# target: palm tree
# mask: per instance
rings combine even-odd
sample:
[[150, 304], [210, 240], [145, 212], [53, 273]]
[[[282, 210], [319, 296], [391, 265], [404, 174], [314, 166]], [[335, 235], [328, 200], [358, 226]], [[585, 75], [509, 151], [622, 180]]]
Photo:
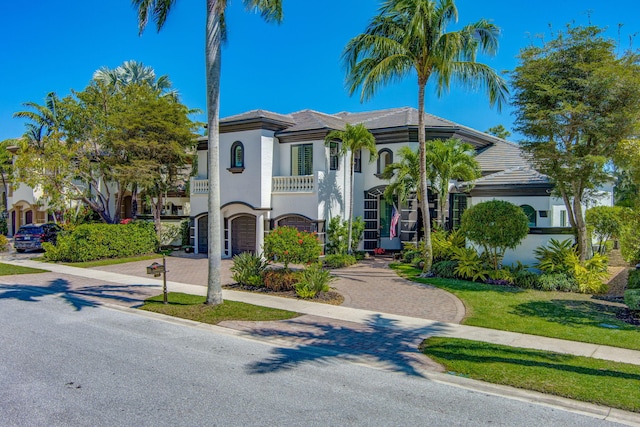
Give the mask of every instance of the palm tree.
[[163, 95], [177, 98], [178, 94], [176, 90], [171, 88], [172, 84], [167, 75], [163, 75], [156, 78], [155, 70], [151, 66], [146, 66], [141, 62], [133, 61], [126, 61], [121, 65], [112, 70], [107, 67], [102, 67], [93, 74], [93, 79], [107, 85], [111, 85], [117, 90], [125, 86], [136, 84], [144, 85], [148, 85]]
[[402, 146], [397, 153], [400, 160], [386, 166], [382, 174], [383, 179], [389, 180], [389, 185], [385, 188], [384, 197], [391, 204], [397, 195], [399, 206], [406, 205], [409, 195], [416, 192], [420, 181], [419, 153], [408, 146]]
[[27, 119], [29, 122], [25, 124], [26, 130], [24, 137], [29, 145], [43, 152], [46, 137], [57, 131], [60, 125], [61, 119], [59, 109], [60, 100], [55, 92], [51, 92], [46, 95], [44, 105], [40, 105], [34, 102], [28, 102], [23, 104], [28, 110], [16, 112], [13, 117]]
[[470, 181], [479, 178], [481, 173], [480, 168], [474, 157], [474, 149], [471, 144], [465, 143], [456, 138], [452, 138], [444, 141], [439, 139], [431, 141], [427, 147], [426, 152], [427, 173], [429, 181], [438, 195], [438, 222], [441, 228], [445, 230], [445, 215], [449, 192], [449, 185], [452, 180], [459, 180]]
[[343, 57], [347, 70], [347, 85], [351, 95], [361, 86], [361, 101], [368, 99], [382, 86], [405, 77], [413, 73], [417, 74], [418, 90], [418, 137], [420, 156], [420, 182], [419, 189], [425, 236], [424, 273], [430, 273], [432, 261], [432, 251], [427, 191], [426, 148], [426, 138], [424, 120], [424, 97], [426, 86], [432, 76], [436, 78], [436, 94], [440, 96], [449, 89], [452, 77], [467, 87], [482, 85], [487, 89], [491, 105], [496, 104], [500, 108], [508, 93], [506, 82], [492, 68], [475, 61], [478, 51], [492, 55], [497, 51], [499, 28], [484, 19], [456, 31], [446, 32], [447, 24], [457, 21], [457, 9], [453, 0], [385, 0], [378, 16], [374, 17], [364, 33], [350, 40], [344, 50]]
[[[222, 304], [221, 269], [221, 235], [219, 173], [219, 106], [221, 63], [221, 46], [226, 34], [225, 15], [227, 0], [206, 0], [206, 7], [205, 60], [207, 97], [208, 131], [209, 136], [208, 169], [209, 192], [208, 197], [208, 228], [209, 232], [208, 247], [208, 285], [206, 303], [213, 305]], [[144, 31], [149, 19], [155, 21], [158, 31], [162, 28], [176, 0], [131, 0], [138, 12], [139, 32]], [[265, 20], [278, 22], [282, 21], [282, 0], [243, 0], [246, 9], [259, 12]]]
[[370, 152], [370, 163], [377, 157], [375, 138], [367, 128], [361, 123], [354, 126], [347, 123], [344, 131], [334, 130], [328, 133], [325, 139], [325, 144], [329, 146], [333, 142], [339, 140], [343, 142], [338, 153], [339, 157], [350, 153], [350, 194], [348, 224], [348, 253], [352, 254], [352, 249], [351, 245], [352, 239], [353, 208], [354, 168], [354, 152], [365, 149]]

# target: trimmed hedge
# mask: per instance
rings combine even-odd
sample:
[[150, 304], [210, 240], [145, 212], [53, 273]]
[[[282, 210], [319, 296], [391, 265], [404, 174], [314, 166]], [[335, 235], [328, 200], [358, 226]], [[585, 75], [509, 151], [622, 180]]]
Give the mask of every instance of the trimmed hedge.
[[56, 245], [46, 242], [42, 245], [47, 259], [52, 261], [73, 262], [80, 262], [97, 260], [107, 258], [117, 258], [141, 255], [156, 252], [158, 248], [158, 242], [153, 222], [135, 221], [127, 224], [85, 224], [77, 226], [74, 230], [68, 233], [62, 233], [58, 236]]
[[634, 269], [629, 271], [627, 287], [629, 289], [640, 289], [640, 270], [636, 270]]
[[625, 291], [624, 296], [624, 303], [628, 306], [630, 310], [636, 311], [640, 311], [640, 289], [631, 289]]

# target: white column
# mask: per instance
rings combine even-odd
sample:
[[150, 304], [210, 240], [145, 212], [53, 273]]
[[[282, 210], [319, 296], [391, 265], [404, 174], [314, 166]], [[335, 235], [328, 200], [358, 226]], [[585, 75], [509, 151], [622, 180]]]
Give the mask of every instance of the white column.
[[256, 215], [256, 254], [260, 254], [262, 252], [262, 248], [264, 244], [264, 213], [259, 213], [261, 214]]

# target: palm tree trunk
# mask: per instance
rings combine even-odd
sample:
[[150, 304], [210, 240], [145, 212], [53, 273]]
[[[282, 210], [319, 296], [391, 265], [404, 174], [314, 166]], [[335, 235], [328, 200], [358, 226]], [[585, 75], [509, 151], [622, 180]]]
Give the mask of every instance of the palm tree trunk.
[[427, 181], [426, 158], [426, 135], [424, 117], [424, 101], [425, 95], [426, 79], [420, 79], [418, 83], [419, 87], [418, 98], [418, 134], [420, 161], [420, 181], [419, 190], [421, 195], [420, 200], [421, 209], [422, 209], [425, 247], [423, 255], [424, 259], [423, 274], [428, 274], [431, 270], [433, 258], [432, 253], [431, 230]]
[[221, 25], [220, 5], [218, 0], [207, 0], [207, 19], [205, 52], [206, 58], [206, 74], [208, 125], [208, 182], [209, 186], [208, 193], [208, 282], [206, 304], [217, 305], [223, 303], [221, 280], [221, 237], [219, 171], [219, 105], [221, 62], [221, 42], [222, 38]]
[[353, 206], [353, 199], [354, 181], [353, 183], [354, 175], [354, 157], [353, 150], [351, 150], [350, 161], [350, 199], [349, 206], [348, 229], [348, 248], [347, 253], [351, 255], [353, 251], [351, 246], [352, 238], [352, 228]]

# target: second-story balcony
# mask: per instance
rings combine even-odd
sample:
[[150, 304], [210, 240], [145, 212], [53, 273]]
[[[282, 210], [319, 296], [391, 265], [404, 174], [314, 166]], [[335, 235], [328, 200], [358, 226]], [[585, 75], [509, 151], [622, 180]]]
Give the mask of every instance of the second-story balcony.
[[[278, 176], [272, 177], [272, 182], [271, 189], [272, 193], [313, 193], [318, 191], [318, 185], [322, 180], [324, 176], [323, 172], [319, 172], [314, 175], [286, 176]], [[203, 195], [208, 193], [208, 178], [192, 178], [191, 183], [190, 192], [193, 196], [198, 194]]]
[[315, 175], [300, 175], [298, 176], [277, 176], [272, 178], [272, 193], [310, 193], [314, 192], [315, 186]]

